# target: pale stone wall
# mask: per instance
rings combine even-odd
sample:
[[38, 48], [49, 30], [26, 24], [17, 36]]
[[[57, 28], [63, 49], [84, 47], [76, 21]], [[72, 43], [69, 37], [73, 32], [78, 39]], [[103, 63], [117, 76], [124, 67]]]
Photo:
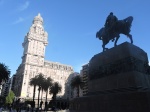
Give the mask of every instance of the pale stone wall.
[[[56, 62], [46, 61], [44, 60], [45, 52], [45, 48], [48, 43], [48, 35], [43, 26], [43, 20], [39, 13], [38, 16], [37, 16], [34, 18], [32, 26], [31, 26], [29, 31], [25, 37], [24, 39], [23, 46], [24, 50], [22, 58], [22, 62], [18, 68], [16, 74], [16, 82], [14, 87], [15, 89], [15, 95], [18, 97], [24, 98], [28, 98], [32, 99], [33, 95], [33, 87], [29, 85], [30, 79], [34, 77], [40, 73], [44, 73], [44, 77], [51, 77], [54, 81], [55, 82], [59, 82], [59, 83], [62, 87], [62, 91], [59, 95], [58, 93], [59, 96], [64, 96], [64, 98], [67, 98], [67, 94], [65, 94], [66, 88], [65, 86], [67, 82], [68, 78], [71, 73], [73, 73], [73, 69], [71, 66], [63, 64]], [[38, 96], [38, 87], [36, 87], [36, 91], [35, 98], [39, 97]], [[45, 92], [43, 92], [43, 98], [45, 98]], [[48, 95], [48, 98], [51, 98], [51, 95]]]

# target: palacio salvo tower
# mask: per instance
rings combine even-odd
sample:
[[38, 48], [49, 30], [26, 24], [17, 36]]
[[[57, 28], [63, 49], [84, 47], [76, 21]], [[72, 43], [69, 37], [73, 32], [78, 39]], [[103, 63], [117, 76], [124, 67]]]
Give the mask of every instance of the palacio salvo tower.
[[[44, 58], [45, 54], [45, 50], [46, 46], [48, 43], [48, 33], [44, 30], [43, 23], [43, 19], [39, 13], [34, 19], [32, 24], [29, 30], [29, 32], [25, 35], [23, 44], [22, 45], [24, 49], [22, 59], [22, 61], [16, 72], [16, 79], [14, 89], [15, 87], [15, 93], [16, 97], [25, 98], [31, 98], [32, 100], [33, 94], [33, 87], [29, 85], [30, 79], [34, 77], [40, 73], [44, 74], [44, 77], [51, 77], [54, 81], [55, 82], [59, 82], [62, 87], [62, 92], [59, 94], [57, 94], [61, 97], [67, 98], [69, 97], [69, 93], [66, 86], [67, 81], [70, 74], [73, 73], [73, 69], [72, 66], [63, 64], [57, 62], [47, 61]], [[37, 98], [38, 94], [38, 90], [36, 90], [35, 98]], [[43, 93], [43, 98], [45, 97], [45, 93]], [[50, 94], [47, 98], [51, 98]]]

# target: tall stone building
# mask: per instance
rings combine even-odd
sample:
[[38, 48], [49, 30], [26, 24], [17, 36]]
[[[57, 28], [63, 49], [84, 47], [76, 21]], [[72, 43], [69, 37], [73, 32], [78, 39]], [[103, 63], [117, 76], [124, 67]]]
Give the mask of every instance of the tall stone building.
[[11, 78], [9, 78], [6, 83], [5, 82], [2, 86], [1, 96], [6, 97], [8, 94], [10, 90]]
[[[60, 83], [62, 87], [62, 92], [59, 94], [57, 95], [65, 97], [66, 98], [68, 97], [66, 93], [65, 92], [67, 88], [68, 87], [65, 87], [67, 80], [70, 74], [73, 73], [73, 69], [72, 66], [63, 64], [57, 62], [53, 62], [44, 60], [45, 52], [46, 45], [48, 44], [48, 33], [44, 30], [43, 23], [43, 19], [39, 13], [34, 19], [29, 31], [26, 35], [24, 39], [23, 46], [24, 50], [22, 58], [22, 62], [18, 68], [16, 74], [16, 82], [14, 87], [15, 89], [15, 94], [17, 97], [26, 98], [32, 98], [33, 96], [33, 87], [29, 85], [30, 79], [34, 77], [40, 73], [43, 73], [45, 77], [49, 77], [50, 76], [56, 83], [56, 81]], [[36, 91], [35, 98], [37, 98], [38, 94], [37, 89]], [[50, 94], [47, 98], [51, 98]], [[44, 98], [45, 97], [44, 92], [43, 97]]]
[[10, 90], [12, 90], [14, 93], [15, 89], [14, 91], [14, 87], [16, 80], [16, 75], [14, 75], [11, 77]]
[[82, 89], [83, 93], [83, 96], [87, 95], [88, 91], [88, 79], [89, 81], [88, 77], [89, 78], [88, 74], [89, 68], [89, 64], [86, 64], [82, 66], [82, 69], [80, 73], [82, 77], [82, 81], [84, 82], [84, 85]]

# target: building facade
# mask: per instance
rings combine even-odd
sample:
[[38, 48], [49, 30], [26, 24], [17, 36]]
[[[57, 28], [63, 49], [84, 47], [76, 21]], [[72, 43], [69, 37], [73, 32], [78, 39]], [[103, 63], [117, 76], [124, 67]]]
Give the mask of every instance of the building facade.
[[[62, 92], [57, 96], [62, 96], [66, 99], [68, 94], [65, 94], [66, 89], [65, 85], [70, 74], [73, 73], [73, 69], [72, 66], [63, 64], [57, 62], [53, 62], [44, 60], [45, 54], [45, 50], [46, 46], [48, 43], [48, 33], [44, 30], [43, 23], [43, 19], [39, 13], [34, 19], [29, 31], [24, 38], [23, 46], [24, 50], [22, 58], [22, 61], [16, 72], [16, 79], [14, 88], [15, 90], [15, 94], [17, 97], [26, 98], [32, 98], [33, 96], [33, 87], [29, 85], [30, 79], [41, 73], [45, 76], [43, 77], [50, 77], [52, 78], [54, 82], [58, 82], [62, 87]], [[35, 98], [37, 98], [38, 94], [37, 89], [36, 91]], [[45, 95], [43, 93], [43, 100], [45, 96]], [[48, 94], [48, 98], [51, 98], [50, 94], [49, 96]]]
[[1, 96], [6, 97], [8, 94], [10, 90], [11, 78], [9, 78], [6, 83], [5, 82], [2, 86]]
[[9, 79], [9, 80], [1, 86], [1, 94], [0, 95], [4, 96], [5, 98], [7, 96], [11, 89], [14, 93], [15, 89], [14, 91], [15, 78], [16, 75], [14, 75], [10, 78]]
[[89, 64], [86, 64], [82, 66], [82, 69], [80, 73], [82, 78], [82, 80], [84, 83], [83, 90], [82, 88], [83, 96], [85, 96], [88, 92], [88, 76]]
[[2, 89], [2, 85], [0, 85], [0, 95], [1, 97]]
[[14, 93], [15, 89], [14, 88], [16, 80], [16, 75], [14, 75], [11, 77], [10, 90], [12, 90]]

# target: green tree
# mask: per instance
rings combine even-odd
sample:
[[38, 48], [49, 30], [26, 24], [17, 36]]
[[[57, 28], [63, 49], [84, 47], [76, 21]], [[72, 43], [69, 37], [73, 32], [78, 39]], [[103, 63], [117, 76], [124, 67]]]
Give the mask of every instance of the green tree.
[[47, 99], [48, 89], [52, 86], [53, 82], [53, 79], [52, 81], [51, 77], [47, 77], [49, 78], [45, 79], [44, 84], [44, 90], [46, 93], [46, 101], [47, 103]]
[[49, 93], [54, 95], [52, 97], [53, 102], [56, 102], [56, 95], [61, 92], [62, 88], [60, 84], [58, 82], [54, 82], [52, 86], [51, 85]]
[[10, 71], [8, 67], [8, 65], [7, 67], [4, 63], [0, 63], [0, 84], [1, 86], [2, 82], [6, 82], [9, 78], [11, 72]]
[[45, 79], [46, 81], [45, 77], [44, 79], [41, 83], [40, 81], [41, 85], [41, 102], [42, 100], [43, 94], [45, 83]]
[[44, 80], [44, 90], [46, 93], [46, 97], [45, 106], [45, 110], [47, 110], [47, 99], [48, 89], [52, 86], [53, 82], [52, 84], [53, 80], [49, 77], [48, 78]]
[[77, 90], [77, 97], [79, 97], [79, 92], [80, 86], [82, 89], [82, 85], [83, 83], [80, 76], [78, 75], [74, 77], [71, 81], [71, 86], [74, 90], [75, 87]]
[[12, 104], [15, 97], [15, 93], [14, 95], [13, 91], [10, 91], [6, 98], [6, 104]]
[[37, 81], [38, 91], [38, 109], [39, 107], [39, 100], [41, 88], [43, 84], [44, 80], [44, 76], [41, 72], [40, 74], [35, 77], [37, 77]]
[[30, 83], [29, 84], [34, 87], [33, 92], [33, 101], [34, 103], [35, 96], [36, 86], [38, 85], [37, 78], [38, 77], [34, 77], [30, 79]]

